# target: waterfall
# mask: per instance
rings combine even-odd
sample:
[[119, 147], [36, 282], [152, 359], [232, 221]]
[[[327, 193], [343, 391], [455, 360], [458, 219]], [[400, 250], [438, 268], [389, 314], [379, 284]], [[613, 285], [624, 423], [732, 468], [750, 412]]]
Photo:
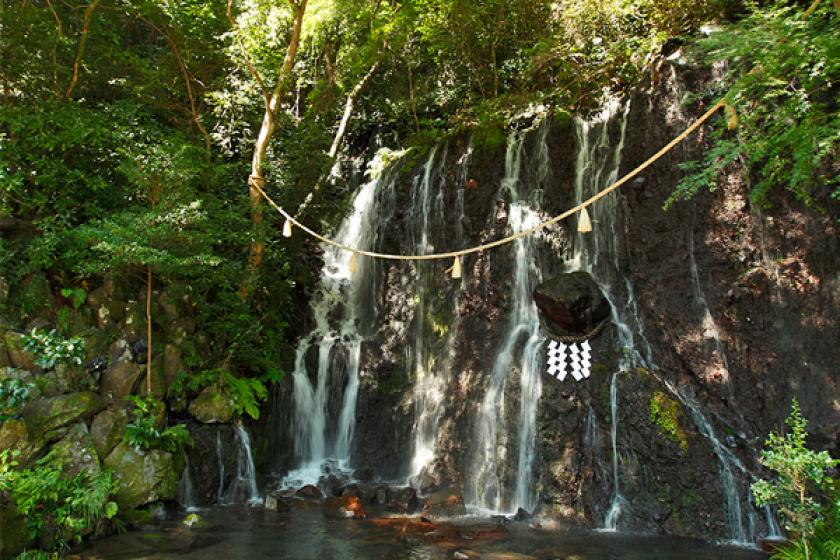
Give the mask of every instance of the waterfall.
[[[465, 497], [469, 506], [480, 511], [515, 511], [519, 507], [532, 512], [536, 502], [532, 484], [536, 429], [536, 411], [541, 391], [541, 337], [538, 312], [532, 297], [533, 288], [542, 280], [537, 264], [536, 241], [532, 235], [513, 242], [514, 271], [510, 294], [512, 306], [500, 349], [496, 355], [485, 395], [479, 410], [476, 433], [478, 444], [472, 467], [472, 486], [467, 488]], [[548, 175], [548, 162], [546, 140], [548, 126], [545, 122], [540, 128], [538, 158], [534, 165], [541, 174], [528, 185], [520, 179], [525, 133], [514, 131], [508, 139], [505, 161], [505, 172], [501, 187], [510, 200], [508, 224], [512, 232], [518, 232], [536, 225], [541, 221], [538, 211], [541, 194], [540, 184]], [[505, 470], [511, 458], [507, 456], [512, 430], [506, 426], [506, 390], [510, 371], [518, 369], [521, 395], [515, 447], [518, 451], [515, 464], [515, 483], [512, 494], [507, 487]]]
[[[422, 488], [422, 477], [435, 459], [440, 420], [445, 412], [444, 394], [451, 375], [454, 344], [458, 337], [460, 323], [457, 308], [459, 296], [466, 284], [463, 276], [451, 297], [434, 283], [443, 281], [450, 285], [451, 280], [441, 276], [432, 263], [417, 261], [414, 267], [416, 298], [413, 329], [413, 343], [410, 349], [413, 353], [414, 388], [412, 393], [414, 408], [414, 442], [408, 484]], [[444, 172], [448, 153], [448, 144], [444, 144], [440, 158], [437, 147], [432, 149], [419, 175], [414, 179], [410, 209], [413, 224], [419, 226], [410, 235], [416, 254], [426, 254], [435, 250], [431, 242], [432, 232], [445, 230], [447, 225]], [[455, 229], [454, 239], [447, 239], [448, 247], [459, 247], [463, 244], [464, 190], [472, 148], [471, 142], [457, 162], [458, 170], [454, 187], [456, 193], [455, 212], [451, 219]], [[443, 300], [440, 304], [452, 318], [449, 324], [428, 325], [427, 314], [432, 310], [432, 300], [436, 297]], [[445, 344], [439, 344], [442, 337]]]
[[216, 452], [218, 464], [219, 477], [217, 494], [216, 503], [222, 503], [224, 499], [225, 466], [224, 464], [223, 447], [221, 436], [221, 431], [217, 429], [216, 436]]
[[236, 436], [237, 454], [237, 470], [234, 478], [227, 490], [223, 495], [221, 503], [231, 504], [244, 503], [251, 505], [259, 505], [262, 501], [257, 485], [255, 469], [249, 434], [241, 422], [236, 422], [233, 427]]
[[[616, 191], [588, 208], [594, 226], [592, 232], [585, 234], [575, 233], [573, 239], [573, 256], [567, 264], [570, 271], [583, 270], [589, 272], [603, 290], [611, 308], [612, 321], [616, 325], [622, 352], [618, 370], [613, 373], [610, 386], [610, 413], [611, 417], [610, 438], [612, 449], [612, 471], [613, 486], [611, 503], [604, 520], [604, 529], [615, 531], [625, 502], [620, 489], [620, 459], [617, 442], [618, 422], [618, 386], [620, 373], [650, 362], [650, 347], [644, 337], [632, 282], [624, 273], [621, 262], [623, 231], [621, 201]], [[611, 100], [602, 111], [589, 120], [575, 118], [575, 131], [578, 144], [575, 180], [575, 203], [579, 204], [616, 180], [619, 173], [626, 132], [629, 104], [622, 105], [618, 100]], [[610, 135], [610, 127], [620, 110], [621, 116], [619, 141], [613, 146]], [[622, 292], [625, 303], [620, 303]], [[639, 349], [641, 343], [644, 358]]]
[[[284, 487], [316, 483], [328, 469], [344, 470], [351, 453], [359, 379], [360, 352], [363, 339], [359, 325], [368, 314], [372, 267], [367, 258], [357, 257], [357, 272], [350, 273], [351, 253], [330, 245], [323, 245], [324, 253], [320, 287], [310, 304], [315, 322], [315, 328], [300, 340], [296, 350], [293, 378], [294, 417], [293, 422], [295, 453], [299, 465], [283, 481]], [[338, 243], [363, 249], [370, 248], [375, 234], [375, 204], [377, 188], [385, 177], [381, 174], [385, 153], [381, 150], [370, 163], [368, 171], [370, 180], [360, 188], [353, 201], [353, 210], [342, 222], [334, 238]], [[342, 391], [340, 410], [328, 410], [331, 392]], [[317, 367], [311, 372], [307, 361], [309, 350], [317, 348]]]
[[188, 511], [195, 511], [198, 509], [195, 505], [194, 493], [190, 470], [189, 456], [186, 452], [184, 455], [185, 461], [185, 466], [179, 481], [178, 496], [178, 503]]

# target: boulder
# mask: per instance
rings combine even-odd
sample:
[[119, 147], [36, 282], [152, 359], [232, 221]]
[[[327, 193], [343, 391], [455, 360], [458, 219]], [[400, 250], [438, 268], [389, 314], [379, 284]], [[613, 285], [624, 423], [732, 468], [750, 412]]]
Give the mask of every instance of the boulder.
[[559, 275], [544, 282], [534, 289], [533, 298], [540, 312], [540, 318], [543, 325], [548, 331], [556, 336], [579, 336], [590, 332], [601, 323], [610, 317], [610, 305], [604, 294], [589, 273], [581, 271]]
[[464, 500], [462, 494], [458, 491], [452, 488], [446, 488], [433, 493], [426, 500], [423, 509], [423, 515], [429, 517], [448, 517], [461, 516], [466, 514], [466, 510]]
[[5, 334], [5, 346], [8, 356], [8, 360], [12, 367], [38, 373], [44, 370], [35, 364], [35, 356], [32, 354], [23, 350], [23, 344], [22, 340], [23, 334], [8, 330]]
[[182, 352], [176, 345], [168, 343], [164, 346], [163, 359], [163, 370], [167, 388], [172, 384], [184, 368], [182, 360]]
[[190, 404], [188, 409], [191, 415], [199, 421], [203, 423], [226, 423], [230, 422], [234, 414], [234, 405], [230, 398], [223, 393], [216, 386], [209, 386], [203, 390], [195, 400]]
[[101, 470], [100, 460], [92, 437], [84, 423], [77, 423], [71, 427], [65, 436], [53, 446], [52, 451], [59, 458], [64, 460], [64, 471], [72, 477], [84, 471], [92, 474], [98, 474]]
[[375, 505], [384, 505], [388, 503], [390, 492], [389, 486], [385, 484], [374, 486], [370, 491], [368, 497], [368, 503]]
[[22, 412], [22, 416], [32, 434], [43, 434], [46, 439], [53, 439], [55, 430], [72, 423], [91, 417], [106, 407], [106, 401], [99, 395], [92, 392], [80, 392], [48, 398], [40, 398], [28, 403]]
[[91, 428], [91, 434], [94, 445], [100, 457], [106, 457], [121, 440], [123, 436], [128, 420], [128, 415], [126, 410], [122, 408], [109, 408], [98, 414], [94, 419]]
[[195, 513], [190, 513], [182, 520], [181, 525], [188, 529], [197, 529], [206, 527], [207, 523], [205, 519], [199, 515]]
[[119, 482], [119, 488], [114, 498], [122, 511], [128, 511], [143, 505], [162, 500], [173, 500], [177, 497], [178, 479], [172, 454], [161, 450], [153, 450], [139, 451], [125, 442], [121, 442], [111, 452], [104, 461], [105, 468], [111, 470]]
[[389, 498], [386, 504], [386, 510], [393, 513], [408, 514], [415, 513], [420, 509], [420, 505], [415, 488], [410, 487], [391, 489]]
[[43, 440], [33, 437], [25, 422], [13, 419], [9, 419], [0, 424], [0, 450], [8, 450], [20, 452], [15, 459], [21, 467], [25, 467], [31, 465], [41, 452], [46, 444]]
[[122, 398], [133, 393], [137, 386], [144, 372], [144, 368], [133, 361], [131, 351], [128, 342], [124, 340], [119, 340], [112, 345], [110, 350], [111, 356], [111, 364], [108, 370], [103, 374], [100, 389], [101, 394], [111, 396], [115, 398]]

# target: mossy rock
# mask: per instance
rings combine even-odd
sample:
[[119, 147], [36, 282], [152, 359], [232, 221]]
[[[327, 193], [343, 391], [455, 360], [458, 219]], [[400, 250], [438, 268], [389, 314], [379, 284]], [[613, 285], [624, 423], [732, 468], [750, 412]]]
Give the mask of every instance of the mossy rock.
[[22, 415], [31, 433], [49, 440], [56, 436], [52, 433], [59, 428], [78, 421], [92, 417], [98, 412], [105, 408], [107, 402], [99, 395], [92, 392], [80, 392], [49, 398], [41, 398], [30, 402], [24, 409]]
[[188, 409], [191, 415], [199, 421], [203, 423], [227, 423], [231, 421], [235, 412], [233, 403], [229, 397], [224, 394], [215, 386], [211, 386], [204, 389], [194, 401], [190, 405]]
[[[15, 419], [9, 419], [0, 424], [0, 450], [5, 450], [16, 451], [19, 453], [15, 459], [21, 467], [26, 467], [30, 466], [43, 450], [46, 444], [42, 439], [33, 436], [26, 423], [23, 421]], [[0, 528], [4, 527], [0, 524]]]
[[77, 423], [71, 427], [65, 436], [53, 446], [52, 451], [56, 456], [64, 461], [64, 471], [72, 477], [82, 472], [86, 472], [95, 475], [101, 472], [100, 459], [92, 437], [85, 423]]
[[134, 362], [128, 343], [124, 339], [114, 343], [110, 351], [111, 355], [111, 364], [108, 370], [103, 374], [100, 387], [100, 391], [103, 395], [107, 395], [117, 399], [122, 398], [133, 393], [138, 386], [145, 370], [144, 366]]
[[39, 274], [34, 274], [21, 281], [12, 291], [9, 298], [19, 311], [21, 316], [29, 319], [40, 318], [51, 318], [55, 307], [55, 300], [51, 286], [45, 275]]
[[100, 457], [107, 457], [110, 452], [117, 446], [122, 439], [128, 420], [128, 414], [125, 408], [109, 408], [99, 413], [94, 419], [90, 430], [94, 445]]
[[572, 125], [573, 119], [572, 114], [567, 110], [557, 108], [552, 116], [552, 124], [562, 130], [568, 128]]
[[17, 513], [17, 508], [14, 502], [11, 498], [0, 493], [0, 559], [4, 560], [13, 558], [21, 552], [33, 544], [26, 522], [26, 518]]
[[104, 464], [105, 468], [112, 471], [119, 482], [119, 486], [114, 498], [122, 511], [129, 511], [143, 505], [163, 500], [174, 500], [177, 495], [178, 479], [172, 454], [161, 450], [152, 450], [140, 451], [122, 441], [106, 458]]
[[23, 348], [23, 334], [12, 331], [6, 331], [4, 338], [5, 340], [5, 346], [11, 366], [16, 368], [39, 373], [44, 370], [35, 364], [35, 357], [31, 352], [26, 352]]

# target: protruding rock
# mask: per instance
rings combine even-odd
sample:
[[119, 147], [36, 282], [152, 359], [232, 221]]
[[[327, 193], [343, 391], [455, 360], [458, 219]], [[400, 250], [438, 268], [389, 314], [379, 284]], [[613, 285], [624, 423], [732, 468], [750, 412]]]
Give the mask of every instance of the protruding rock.
[[446, 488], [433, 493], [427, 498], [423, 508], [423, 515], [430, 517], [448, 517], [461, 516], [466, 514], [466, 510], [462, 494], [457, 490], [450, 488]]
[[226, 423], [230, 422], [234, 414], [234, 405], [230, 398], [224, 394], [215, 386], [209, 386], [203, 390], [195, 400], [190, 404], [188, 409], [191, 415], [199, 421], [203, 423]]
[[207, 523], [205, 519], [199, 515], [195, 513], [190, 513], [182, 520], [181, 525], [184, 527], [190, 529], [196, 529], [205, 527]]
[[540, 311], [541, 322], [554, 336], [579, 336], [590, 332], [610, 316], [610, 307], [605, 295], [589, 273], [581, 271], [558, 275], [546, 281], [535, 288], [533, 298]]
[[45, 442], [40, 439], [32, 436], [25, 422], [14, 419], [9, 419], [0, 424], [0, 450], [5, 450], [16, 451], [20, 454], [15, 458], [19, 465], [25, 467], [31, 465], [45, 446]]
[[97, 451], [101, 457], [106, 457], [121, 440], [128, 421], [127, 411], [122, 408], [109, 408], [97, 415], [94, 419], [91, 428], [91, 435]]
[[23, 334], [8, 330], [5, 334], [5, 346], [8, 356], [8, 360], [12, 367], [33, 372], [39, 373], [44, 370], [35, 364], [35, 356], [23, 349]]
[[178, 481], [172, 454], [159, 450], [138, 451], [127, 443], [121, 442], [106, 458], [104, 464], [106, 468], [114, 472], [119, 482], [119, 488], [115, 497], [121, 511], [130, 510], [140, 506], [162, 500], [174, 500], [177, 495]]

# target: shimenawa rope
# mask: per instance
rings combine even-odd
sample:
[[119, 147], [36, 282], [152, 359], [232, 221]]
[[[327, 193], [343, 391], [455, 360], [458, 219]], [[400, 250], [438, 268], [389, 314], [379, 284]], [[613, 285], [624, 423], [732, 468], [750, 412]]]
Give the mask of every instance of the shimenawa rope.
[[[457, 257], [469, 254], [482, 252], [489, 249], [501, 246], [527, 236], [552, 225], [584, 209], [625, 184], [659, 159], [690, 135], [722, 107], [728, 106], [725, 99], [721, 99], [681, 133], [640, 165], [601, 191], [574, 207], [537, 225], [493, 242], [455, 251], [417, 255], [405, 255], [373, 252], [348, 246], [321, 235], [303, 224], [288, 213], [266, 194], [261, 185], [255, 181], [250, 183], [272, 207], [285, 218], [288, 224], [292, 224], [311, 236], [320, 241], [357, 255], [390, 260], [432, 260]], [[290, 232], [284, 224], [284, 235]]]

